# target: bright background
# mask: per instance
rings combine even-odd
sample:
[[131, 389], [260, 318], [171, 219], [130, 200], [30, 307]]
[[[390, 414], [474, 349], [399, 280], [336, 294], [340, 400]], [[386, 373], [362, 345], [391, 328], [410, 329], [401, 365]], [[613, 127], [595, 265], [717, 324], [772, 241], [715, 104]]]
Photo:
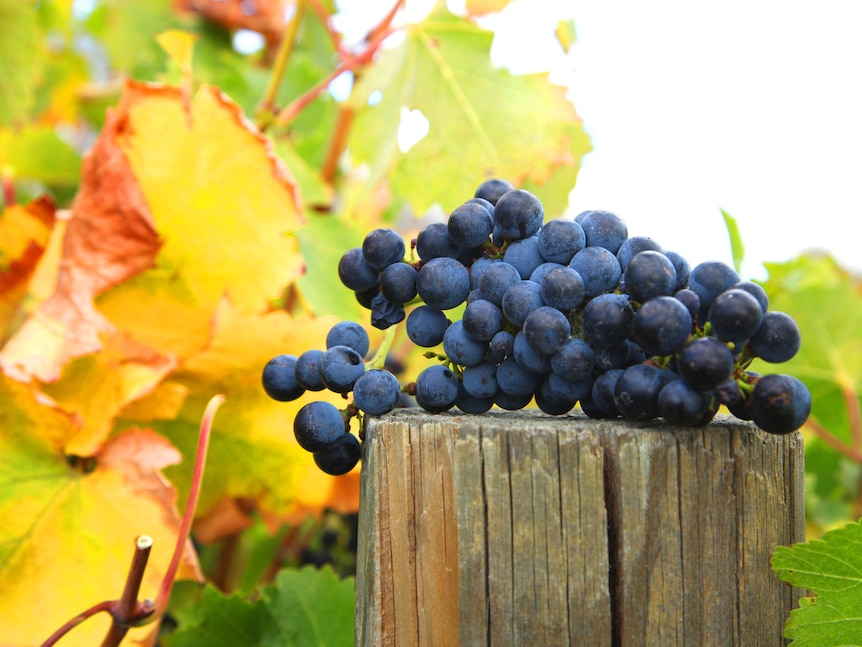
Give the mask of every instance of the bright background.
[[[719, 208], [724, 209], [737, 219], [746, 248], [745, 278], [765, 276], [762, 262], [783, 261], [809, 249], [824, 249], [848, 267], [862, 271], [859, 236], [862, 198], [862, 2], [845, 0], [817, 2], [732, 0], [719, 3], [673, 0], [647, 2], [588, 0], [567, 3], [550, 0], [515, 0], [503, 13], [486, 17], [481, 24], [497, 31], [493, 52], [495, 60], [515, 72], [551, 71], [553, 80], [567, 86], [593, 143], [571, 197], [571, 210], [606, 209], [615, 211], [627, 222], [630, 235], [647, 235], [695, 263], [711, 259], [731, 261], [727, 232]], [[343, 2], [344, 23], [355, 24], [358, 34], [391, 6], [391, 0]], [[560, 18], [573, 18], [578, 40], [566, 56], [552, 34]]]

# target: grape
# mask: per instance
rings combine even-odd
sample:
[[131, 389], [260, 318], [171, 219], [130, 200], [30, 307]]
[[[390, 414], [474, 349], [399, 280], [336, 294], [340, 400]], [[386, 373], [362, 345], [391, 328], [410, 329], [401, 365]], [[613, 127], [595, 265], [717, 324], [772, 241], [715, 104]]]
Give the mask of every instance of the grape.
[[448, 410], [454, 405], [458, 392], [458, 379], [450, 369], [441, 365], [433, 365], [426, 368], [417, 376], [415, 397], [420, 406], [430, 412], [437, 413]]
[[298, 444], [304, 449], [311, 452], [318, 452], [331, 447], [336, 440], [347, 433], [346, 424], [341, 412], [331, 403], [323, 401], [314, 401], [303, 406], [297, 413], [294, 420], [294, 434]]
[[628, 419], [639, 421], [647, 421], [659, 416], [658, 402], [659, 392], [672, 380], [676, 377], [674, 373], [649, 364], [638, 364], [624, 369], [617, 379], [614, 386], [614, 401], [621, 414]]
[[499, 262], [499, 260], [486, 257], [481, 257], [474, 262], [469, 269], [471, 289], [476, 290], [479, 288], [479, 284], [480, 278], [485, 269], [490, 265]]
[[296, 361], [295, 372], [297, 380], [302, 387], [309, 391], [320, 391], [325, 389], [326, 387], [321, 378], [319, 365], [324, 351], [317, 349], [309, 349], [300, 354]]
[[488, 348], [488, 343], [474, 340], [466, 335], [463, 320], [459, 320], [452, 323], [444, 333], [443, 344], [444, 353], [454, 363], [463, 366], [472, 366], [480, 363], [484, 358]]
[[494, 210], [494, 206], [491, 202], [484, 198], [480, 197], [474, 197], [465, 201], [465, 204], [477, 204], [481, 206], [493, 217]]
[[496, 305], [501, 306], [504, 294], [511, 286], [522, 280], [516, 268], [509, 264], [502, 261], [497, 261], [488, 265], [481, 274], [478, 287], [485, 299], [489, 300]]
[[546, 261], [559, 263], [566, 266], [575, 254], [586, 246], [586, 236], [581, 226], [573, 220], [555, 219], [544, 225], [538, 234], [538, 250]]
[[594, 348], [595, 365], [596, 369], [603, 373], [613, 369], [620, 369], [625, 368], [631, 364], [632, 349], [628, 340], [624, 340], [615, 344], [606, 347]]
[[674, 267], [677, 277], [676, 291], [688, 288], [688, 286], [691, 270], [690, 266], [686, 259], [676, 252], [665, 250], [664, 254], [671, 262]]
[[753, 421], [763, 430], [771, 433], [782, 434], [793, 432], [803, 425], [807, 419], [811, 409], [811, 398], [810, 393], [803, 383], [793, 376], [782, 374], [771, 374], [760, 377], [756, 383], [750, 397], [749, 412]]
[[711, 390], [732, 375], [734, 364], [733, 355], [726, 345], [716, 339], [707, 337], [694, 338], [680, 351], [679, 362], [679, 373], [694, 387], [704, 391]]
[[796, 355], [801, 345], [801, 338], [799, 329], [794, 319], [786, 313], [775, 311], [764, 313], [759, 329], [750, 339], [750, 343], [757, 356], [765, 361], [773, 363], [779, 363], [787, 361]]
[[614, 213], [600, 210], [581, 212], [574, 220], [582, 227], [585, 234], [586, 245], [605, 248], [615, 255], [622, 243], [628, 236], [627, 228], [623, 220]]
[[357, 247], [349, 250], [343, 254], [339, 262], [337, 270], [340, 280], [344, 285], [352, 290], [359, 292], [366, 291], [376, 286], [379, 278], [377, 270], [367, 263], [363, 254], [362, 249]]
[[267, 395], [274, 400], [283, 402], [295, 400], [305, 393], [305, 388], [297, 381], [295, 369], [297, 358], [294, 354], [281, 354], [269, 360], [262, 371], [262, 386]]
[[461, 205], [451, 212], [447, 223], [449, 236], [456, 245], [466, 248], [474, 248], [480, 246], [489, 239], [494, 227], [494, 219], [492, 213], [479, 204], [467, 202]]
[[535, 269], [533, 270], [528, 279], [538, 284], [541, 284], [547, 274], [554, 269], [562, 268], [568, 266], [555, 262], [544, 262]]
[[370, 342], [368, 334], [364, 328], [359, 324], [351, 321], [343, 321], [336, 324], [332, 327], [327, 335], [325, 344], [327, 349], [340, 345], [347, 346], [357, 351], [361, 357], [365, 357], [368, 353], [370, 346]]
[[365, 371], [365, 366], [361, 355], [354, 349], [340, 344], [326, 350], [320, 359], [320, 372], [321, 378], [327, 389], [339, 393], [344, 394], [351, 391], [355, 382]]
[[415, 246], [416, 252], [421, 260], [426, 262], [439, 257], [457, 258], [461, 252], [460, 247], [450, 238], [448, 227], [446, 223], [431, 223], [422, 228], [418, 234], [416, 239]]
[[503, 312], [499, 307], [484, 299], [477, 299], [466, 306], [462, 318], [464, 332], [469, 338], [478, 342], [489, 342], [503, 327]]
[[[653, 251], [663, 255], [663, 250], [661, 246], [651, 238], [644, 236], [636, 236], [625, 239], [621, 244], [616, 254], [623, 272], [626, 272], [630, 261], [638, 254], [644, 251]], [[674, 286], [676, 278], [674, 272]], [[670, 289], [666, 294], [672, 292]], [[671, 268], [673, 263], [670, 263]]]
[[587, 342], [574, 336], [568, 340], [558, 352], [551, 356], [550, 363], [552, 371], [567, 380], [581, 380], [590, 376], [595, 366], [595, 354]]
[[438, 309], [423, 305], [414, 309], [407, 317], [405, 326], [408, 337], [415, 344], [422, 347], [432, 347], [441, 343], [449, 323], [444, 313]]
[[459, 383], [458, 394], [455, 401], [455, 406], [465, 413], [474, 414], [482, 414], [491, 409], [494, 403], [493, 397], [481, 398], [472, 395], [465, 390], [463, 383]]
[[378, 228], [368, 233], [365, 237], [362, 244], [362, 252], [367, 264], [377, 270], [381, 270], [391, 264], [403, 259], [405, 252], [405, 245], [400, 235], [392, 229], [384, 228]]
[[584, 339], [595, 349], [609, 347], [620, 343], [629, 337], [634, 316], [634, 311], [627, 297], [619, 294], [608, 293], [597, 296], [588, 302], [583, 310], [582, 323]]
[[492, 398], [498, 389], [496, 374], [497, 366], [489, 361], [484, 361], [476, 365], [465, 368], [463, 374], [463, 388], [472, 396], [478, 398]]
[[499, 407], [506, 410], [520, 410], [527, 406], [533, 399], [533, 392], [525, 395], [512, 395], [499, 390], [494, 398], [494, 404]]
[[554, 269], [547, 273], [541, 282], [540, 295], [545, 304], [559, 310], [565, 314], [569, 313], [582, 303], [584, 298], [584, 282], [580, 275], [574, 270], [568, 267], [562, 266], [560, 268]]
[[523, 334], [530, 346], [543, 355], [551, 355], [559, 350], [565, 343], [571, 333], [571, 326], [566, 316], [558, 310], [549, 306], [542, 306], [529, 314], [526, 318], [523, 325]]
[[550, 363], [550, 356], [543, 354], [529, 343], [523, 329], [514, 336], [513, 351], [513, 355], [518, 364], [528, 371], [537, 374], [545, 374], [551, 370]]
[[470, 291], [470, 275], [466, 267], [457, 260], [446, 257], [440, 257], [431, 260], [424, 264], [418, 273], [416, 286], [419, 295], [425, 304], [441, 310], [448, 310], [456, 307], [465, 301]]
[[568, 266], [580, 274], [584, 283], [585, 298], [589, 299], [614, 290], [618, 285], [621, 274], [621, 268], [616, 256], [606, 248], [598, 246], [589, 246], [575, 254]]
[[358, 440], [353, 434], [346, 433], [341, 436], [328, 448], [313, 453], [313, 459], [320, 470], [327, 474], [337, 476], [347, 474], [356, 466], [361, 456], [361, 446]]
[[495, 226], [500, 236], [512, 240], [527, 238], [537, 233], [542, 225], [544, 214], [543, 206], [540, 200], [532, 193], [523, 189], [514, 189], [503, 194], [495, 204], [494, 218]]
[[732, 288], [723, 292], [717, 296], [710, 307], [708, 318], [712, 328], [712, 333], [721, 339], [735, 343], [740, 343], [750, 338], [760, 327], [763, 316], [763, 311], [760, 304], [755, 297], [745, 290]]
[[576, 401], [562, 397], [557, 394], [551, 393], [551, 398], [544, 392], [540, 390], [535, 393], [535, 400], [536, 404], [540, 410], [547, 414], [557, 416], [566, 414], [575, 406]]
[[417, 294], [416, 284], [417, 272], [409, 263], [399, 261], [388, 266], [381, 271], [379, 282], [381, 294], [391, 303], [404, 304], [413, 299]]
[[683, 379], [679, 378], [671, 381], [662, 388], [658, 396], [657, 405], [659, 415], [670, 423], [687, 426], [703, 426], [711, 420], [718, 408], [714, 401], [705, 393], [696, 389]]
[[676, 289], [677, 283], [676, 271], [671, 261], [662, 253], [658, 251], [647, 250], [639, 253], [632, 258], [625, 268], [625, 290], [634, 301], [642, 303], [657, 297], [672, 295]]
[[590, 401], [599, 412], [605, 417], [616, 417], [620, 415], [614, 395], [616, 384], [624, 369], [617, 368], [606, 371], [597, 377], [594, 382], [592, 388]]
[[376, 368], [363, 373], [356, 381], [353, 388], [354, 403], [357, 407], [368, 415], [379, 416], [393, 410], [399, 402], [401, 390], [397, 378], [388, 370]]
[[769, 299], [767, 294], [763, 287], [751, 281], [744, 281], [732, 286], [732, 289], [740, 289], [745, 291], [752, 295], [758, 302], [763, 313], [767, 312], [769, 304]]
[[700, 309], [700, 299], [696, 292], [686, 288], [684, 288], [677, 291], [673, 296], [682, 303], [688, 309], [693, 321], [697, 316]]
[[713, 300], [720, 294], [739, 282], [739, 276], [733, 268], [723, 263], [716, 261], [707, 261], [696, 266], [692, 270], [689, 282], [689, 288], [698, 294], [701, 303], [698, 315], [700, 321], [705, 321]]
[[505, 360], [497, 367], [496, 376], [499, 389], [498, 395], [500, 391], [514, 397], [531, 397], [535, 390], [540, 386], [542, 378], [540, 374], [531, 372], [524, 368], [513, 356]]
[[546, 392], [545, 394], [549, 399], [553, 399], [552, 395], [559, 399], [567, 399], [575, 402], [585, 397], [591, 392], [594, 379], [591, 375], [579, 380], [569, 380], [559, 376], [557, 373], [551, 372], [545, 379], [542, 385], [542, 390]]
[[508, 321], [517, 327], [522, 327], [528, 315], [536, 309], [545, 305], [540, 292], [540, 285], [532, 280], [521, 280], [509, 287], [504, 294], [502, 300], [502, 313]]
[[376, 328], [381, 329], [385, 329], [402, 321], [405, 317], [405, 311], [402, 304], [390, 301], [382, 294], [378, 293], [371, 301], [371, 324]]
[[512, 241], [507, 247], [503, 256], [503, 261], [515, 267], [522, 279], [529, 279], [534, 270], [538, 268], [545, 261], [538, 249], [538, 239], [536, 235], [526, 238]]
[[499, 364], [514, 353], [514, 337], [510, 332], [503, 330], [494, 335], [490, 343], [487, 355], [487, 359], [495, 364]]
[[512, 184], [505, 180], [496, 178], [485, 181], [478, 186], [473, 197], [485, 199], [494, 206], [501, 196], [515, 188]]
[[373, 306], [373, 299], [380, 294], [379, 283], [376, 283], [368, 289], [353, 292], [358, 303], [365, 308], [371, 310]]
[[631, 326], [631, 337], [643, 350], [647, 355], [656, 356], [669, 355], [678, 351], [682, 348], [690, 335], [692, 324], [691, 314], [684, 304], [674, 297], [661, 296], [645, 302], [635, 314]]

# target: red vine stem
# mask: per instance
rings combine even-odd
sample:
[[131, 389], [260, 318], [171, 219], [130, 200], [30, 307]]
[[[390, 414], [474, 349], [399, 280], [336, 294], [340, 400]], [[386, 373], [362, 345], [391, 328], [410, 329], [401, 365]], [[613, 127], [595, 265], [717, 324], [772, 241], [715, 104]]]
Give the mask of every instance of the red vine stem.
[[390, 26], [393, 19], [403, 4], [405, 0], [397, 0], [393, 7], [384, 17], [379, 24], [372, 29], [367, 40], [367, 47], [363, 52], [355, 56], [349, 54], [340, 49], [341, 62], [323, 79], [310, 89], [290, 103], [276, 115], [275, 123], [279, 125], [289, 124], [300, 112], [325, 91], [331, 82], [343, 73], [353, 71], [367, 64], [374, 56], [383, 42], [393, 31]]
[[805, 424], [805, 428], [811, 431], [815, 436], [840, 453], [850, 459], [856, 462], [862, 463], [862, 451], [842, 441], [824, 427], [812, 416], [808, 420]]
[[164, 576], [155, 605], [160, 614], [165, 610], [169, 600], [177, 570], [184, 551], [195, 513], [202, 483], [207, 450], [213, 421], [215, 414], [226, 398], [221, 394], [213, 397], [208, 403], [201, 422], [195, 458], [195, 462], [189, 495], [171, 562]]
[[42, 643], [41, 647], [51, 647], [56, 644], [58, 640], [75, 627], [96, 614], [103, 611], [110, 611], [111, 607], [114, 605], [115, 601], [104, 601], [93, 606], [75, 616], [60, 627], [46, 640]]

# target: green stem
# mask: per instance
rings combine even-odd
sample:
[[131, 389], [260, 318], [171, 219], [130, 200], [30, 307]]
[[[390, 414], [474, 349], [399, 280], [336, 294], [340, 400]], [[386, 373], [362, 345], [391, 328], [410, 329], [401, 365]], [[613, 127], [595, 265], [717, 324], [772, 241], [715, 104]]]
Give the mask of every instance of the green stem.
[[381, 368], [385, 365], [386, 359], [394, 339], [397, 328], [397, 326], [390, 326], [386, 331], [383, 340], [372, 358], [367, 365], [367, 369]]
[[306, 0], [297, 0], [294, 14], [281, 41], [266, 88], [258, 109], [258, 127], [262, 132], [271, 123], [273, 114], [275, 110], [275, 102], [278, 89], [287, 67], [288, 62], [295, 46]]

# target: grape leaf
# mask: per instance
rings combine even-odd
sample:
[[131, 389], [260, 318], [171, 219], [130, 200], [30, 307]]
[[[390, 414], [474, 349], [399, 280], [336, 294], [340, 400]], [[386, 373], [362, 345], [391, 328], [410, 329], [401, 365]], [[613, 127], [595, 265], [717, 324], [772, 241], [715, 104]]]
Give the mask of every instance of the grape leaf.
[[[180, 459], [179, 453], [163, 438], [146, 429], [128, 429], [106, 443], [92, 461], [75, 461], [63, 456], [60, 449], [74, 428], [72, 417], [40, 400], [32, 385], [15, 382], [0, 374], [0, 511], [0, 621], [3, 645], [15, 647], [42, 643], [61, 624], [93, 604], [120, 596], [137, 534], [147, 534], [155, 539], [140, 596], [154, 598], [171, 556], [179, 528], [175, 492], [158, 471]], [[77, 628], [68, 644], [86, 645], [99, 644], [106, 630], [106, 618], [91, 620]], [[180, 571], [180, 578], [201, 577], [190, 544]]]
[[166, 640], [168, 647], [232, 647], [240, 644], [249, 647], [279, 647], [285, 645], [310, 645], [340, 647], [353, 644], [354, 625], [355, 587], [352, 579], [339, 580], [329, 568], [317, 569], [308, 566], [298, 570], [286, 569], [279, 572], [273, 584], [260, 589], [258, 596], [250, 600], [237, 595], [226, 596], [208, 585], [202, 595], [200, 604], [188, 609], [179, 618], [181, 626]]
[[38, 82], [44, 54], [37, 22], [36, 12], [30, 3], [17, 0], [0, 0], [0, 24], [3, 28], [3, 37], [0, 41], [0, 127], [10, 125], [23, 120], [27, 115], [33, 103], [35, 86]]
[[744, 259], [744, 246], [736, 219], [723, 209], [720, 209], [729, 236], [733, 265], [737, 272], [741, 271], [742, 263]]
[[53, 128], [39, 125], [30, 125], [14, 131], [0, 131], [0, 167], [7, 166], [12, 169], [14, 177], [34, 179], [49, 185], [60, 186], [75, 186], [79, 180], [79, 172], [80, 160], [78, 155], [70, 145], [61, 139]]
[[[581, 121], [561, 86], [549, 84], [547, 74], [515, 75], [491, 65], [489, 53], [493, 35], [469, 21], [440, 10], [426, 20], [407, 29], [404, 42], [383, 54], [360, 78], [349, 101], [358, 111], [349, 145], [355, 163], [368, 163], [371, 175], [367, 183], [369, 191], [386, 178], [396, 193], [409, 197], [417, 212], [423, 212], [436, 201], [449, 211], [472, 194], [478, 184], [490, 176], [504, 177], [518, 186], [528, 180], [544, 184], [558, 167], [574, 166], [589, 148], [581, 128]], [[396, 142], [403, 108], [420, 110], [430, 123], [428, 135], [402, 155]], [[378, 104], [366, 106], [374, 92], [382, 93]], [[581, 149], [573, 152], [572, 141], [578, 140]]]
[[800, 608], [792, 611], [784, 629], [784, 637], [791, 639], [792, 647], [823, 647], [857, 645], [862, 644], [862, 616], [859, 611], [862, 603], [862, 521], [826, 533], [819, 539], [788, 547], [778, 546], [771, 559], [772, 567], [780, 579], [792, 585], [815, 593], [816, 597], [800, 599]]

